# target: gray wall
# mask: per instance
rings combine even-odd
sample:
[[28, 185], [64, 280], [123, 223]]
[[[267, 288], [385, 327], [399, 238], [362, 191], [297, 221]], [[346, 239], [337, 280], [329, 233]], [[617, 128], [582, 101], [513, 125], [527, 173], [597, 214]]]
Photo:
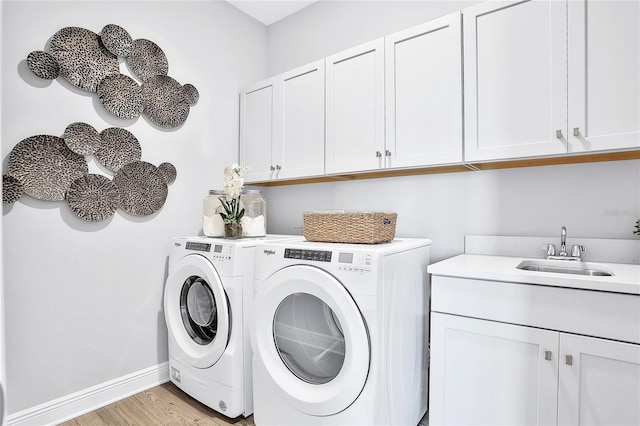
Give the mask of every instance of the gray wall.
[[[9, 414], [157, 365], [167, 360], [167, 334], [161, 307], [168, 242], [171, 237], [201, 233], [201, 203], [210, 188], [221, 188], [223, 165], [237, 161], [238, 89], [266, 76], [266, 27], [222, 1], [146, 1], [136, 2], [92, 1], [2, 1], [1, 88], [2, 95], [1, 146], [4, 172], [10, 150], [23, 139], [38, 134], [62, 135], [68, 123], [85, 121], [100, 131], [111, 126], [124, 127], [136, 136], [142, 147], [142, 159], [157, 165], [168, 160], [177, 168], [178, 176], [162, 209], [152, 216], [134, 217], [120, 210], [105, 222], [86, 223], [71, 213], [65, 202], [45, 202], [26, 196], [13, 205], [3, 205], [3, 240], [8, 404]], [[105, 112], [93, 94], [79, 90], [61, 79], [46, 81], [35, 77], [26, 66], [26, 57], [32, 50], [43, 50], [53, 33], [66, 26], [81, 26], [97, 33], [110, 22], [124, 27], [133, 37], [150, 39], [161, 47], [169, 60], [169, 74], [181, 83], [192, 83], [199, 91], [200, 99], [181, 128], [170, 130], [156, 128], [145, 117], [128, 121], [116, 119]], [[91, 163], [90, 170], [106, 174]], [[121, 62], [121, 70], [126, 73], [127, 65]]]
[[[427, 237], [433, 239], [432, 256], [436, 261], [462, 252], [464, 234], [558, 236], [561, 225], [567, 225], [569, 237], [632, 238], [633, 223], [640, 217], [640, 160], [605, 163], [540, 167], [493, 171], [483, 171], [277, 187], [265, 190], [269, 212], [269, 232], [301, 233], [303, 211], [318, 209], [356, 209], [394, 211], [398, 213], [397, 236]], [[400, 2], [321, 1], [269, 27], [269, 75], [273, 75], [410, 26], [441, 16], [477, 2], [432, 1]]]

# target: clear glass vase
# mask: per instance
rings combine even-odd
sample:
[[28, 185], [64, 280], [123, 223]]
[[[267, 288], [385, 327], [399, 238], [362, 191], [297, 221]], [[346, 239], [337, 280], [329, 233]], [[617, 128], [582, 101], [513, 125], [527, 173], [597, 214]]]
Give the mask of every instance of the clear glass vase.
[[245, 212], [241, 222], [243, 230], [242, 237], [262, 237], [266, 235], [267, 222], [266, 213], [266, 202], [260, 190], [243, 190], [241, 194], [241, 207], [245, 209]]
[[230, 239], [243, 238], [243, 227], [241, 222], [235, 222], [231, 223], [224, 223], [224, 237]]
[[219, 198], [225, 196], [225, 192], [222, 190], [210, 190], [208, 196], [203, 199], [203, 207], [202, 228], [205, 236], [214, 237], [223, 237], [225, 234], [225, 228], [223, 220], [219, 213], [222, 208]]

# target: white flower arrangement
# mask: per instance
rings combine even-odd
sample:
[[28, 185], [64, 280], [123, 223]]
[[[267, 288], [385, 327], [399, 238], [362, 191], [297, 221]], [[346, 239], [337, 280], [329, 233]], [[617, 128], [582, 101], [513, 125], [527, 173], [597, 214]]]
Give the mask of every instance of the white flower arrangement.
[[225, 197], [218, 197], [225, 212], [221, 212], [220, 214], [225, 224], [239, 223], [244, 215], [245, 211], [240, 204], [240, 200], [242, 189], [244, 185], [244, 180], [243, 175], [249, 170], [248, 166], [240, 166], [235, 163], [224, 168], [224, 185]]

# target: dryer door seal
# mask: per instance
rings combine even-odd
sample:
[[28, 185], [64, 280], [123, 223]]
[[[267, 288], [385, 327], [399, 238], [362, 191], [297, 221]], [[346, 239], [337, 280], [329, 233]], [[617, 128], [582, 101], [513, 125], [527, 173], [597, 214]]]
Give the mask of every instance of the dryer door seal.
[[355, 401], [366, 383], [371, 357], [368, 331], [362, 315], [356, 303], [343, 284], [322, 269], [306, 265], [294, 265], [279, 270], [262, 283], [254, 299], [254, 315], [251, 328], [251, 338], [254, 355], [273, 383], [273, 390], [291, 406], [307, 414], [322, 416], [332, 415], [344, 410]]
[[189, 255], [179, 260], [167, 279], [164, 297], [165, 317], [169, 333], [169, 338], [179, 349], [181, 358], [192, 366], [200, 368], [207, 368], [213, 365], [222, 355], [228, 344], [231, 328], [229, 305], [220, 277], [214, 267], [205, 257], [198, 255]]

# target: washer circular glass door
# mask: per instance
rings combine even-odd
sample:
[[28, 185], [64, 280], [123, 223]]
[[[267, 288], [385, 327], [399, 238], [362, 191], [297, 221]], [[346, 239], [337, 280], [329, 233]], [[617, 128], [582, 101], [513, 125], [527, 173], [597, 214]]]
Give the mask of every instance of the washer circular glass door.
[[164, 298], [165, 317], [169, 333], [169, 337], [178, 346], [180, 354], [171, 354], [194, 366], [200, 368], [206, 368], [212, 366], [222, 355], [228, 343], [231, 326], [231, 322], [228, 301], [220, 278], [212, 264], [201, 255], [188, 255], [178, 261], [176, 266], [167, 279]]
[[212, 291], [206, 280], [198, 276], [194, 275], [187, 278], [183, 284], [180, 297], [180, 308], [183, 325], [191, 338], [197, 343], [201, 345], [206, 345], [211, 343], [215, 339], [217, 332], [217, 304]]
[[279, 270], [262, 283], [254, 299], [254, 315], [251, 327], [251, 340], [254, 354], [271, 380], [274, 391], [291, 406], [307, 414], [322, 416], [336, 414], [351, 405], [362, 391], [367, 379], [370, 362], [370, 345], [368, 332], [362, 315], [351, 295], [339, 281], [322, 269], [306, 265], [294, 265]]

